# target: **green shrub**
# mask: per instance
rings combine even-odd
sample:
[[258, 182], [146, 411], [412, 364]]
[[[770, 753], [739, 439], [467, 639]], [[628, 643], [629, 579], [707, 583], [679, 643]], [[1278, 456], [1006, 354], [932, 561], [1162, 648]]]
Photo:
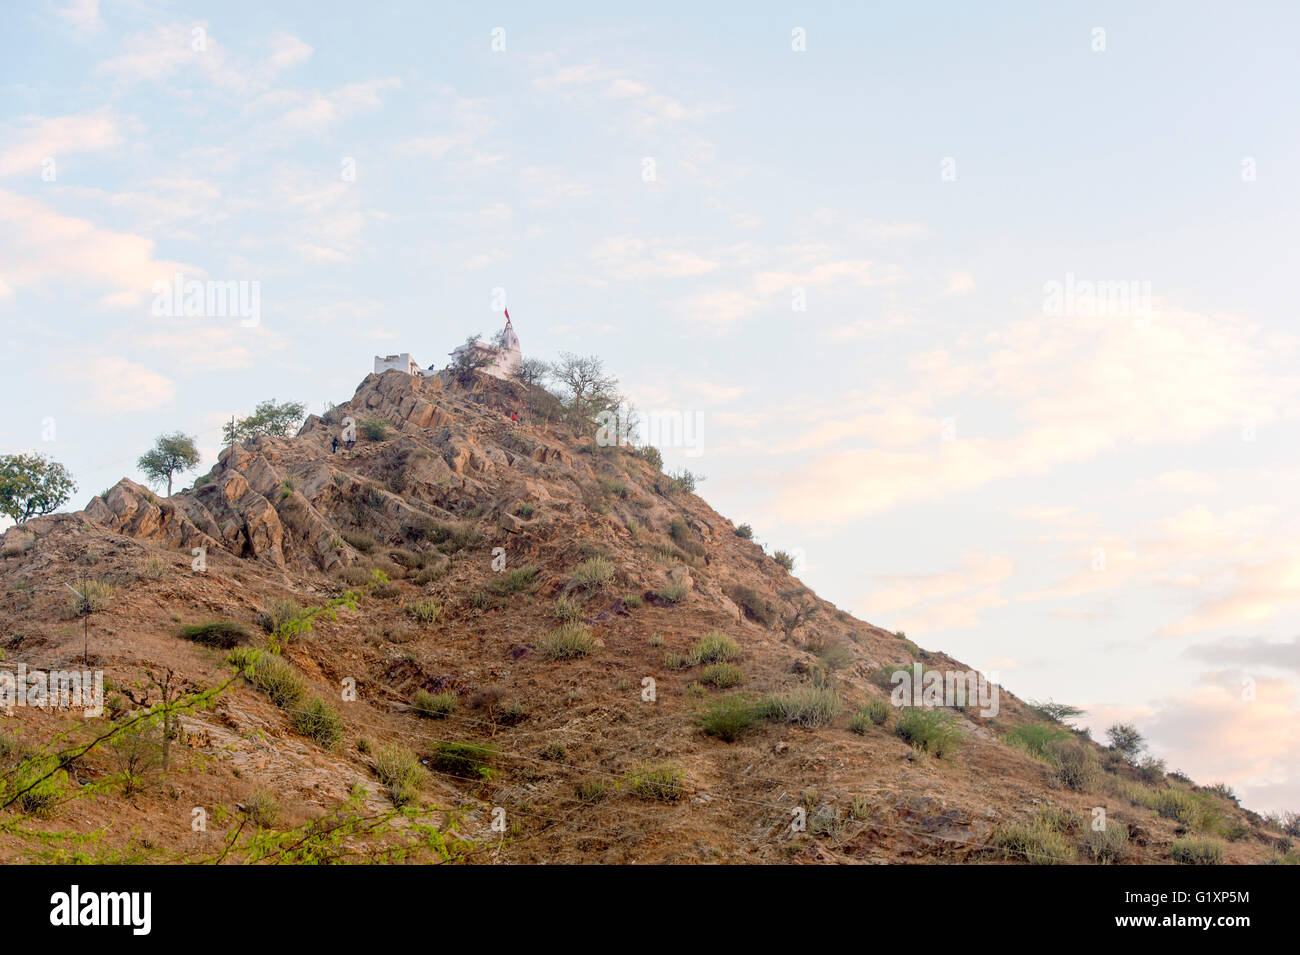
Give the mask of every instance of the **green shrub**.
[[1075, 792], [1089, 792], [1095, 789], [1100, 782], [1103, 774], [1100, 763], [1092, 751], [1077, 741], [1057, 739], [1046, 742], [1043, 755], [1053, 767], [1052, 779], [1055, 783]]
[[443, 562], [424, 567], [417, 573], [413, 579], [416, 584], [421, 585], [426, 585], [437, 581], [445, 574], [449, 566], [449, 562], [443, 560]]
[[589, 803], [599, 802], [614, 792], [614, 786], [609, 780], [598, 778], [580, 781], [576, 787], [576, 794], [581, 801]]
[[380, 420], [372, 418], [364, 418], [358, 424], [358, 430], [368, 439], [374, 441], [379, 441], [386, 440], [390, 434], [390, 430], [387, 424]]
[[537, 651], [547, 660], [562, 660], [582, 657], [591, 653], [596, 647], [595, 641], [588, 628], [579, 622], [564, 625], [541, 638], [538, 642]]
[[264, 788], [259, 788], [244, 799], [244, 811], [249, 820], [256, 826], [269, 829], [275, 825], [280, 811], [280, 805], [271, 792]]
[[252, 684], [266, 694], [273, 704], [285, 709], [294, 709], [302, 702], [306, 695], [307, 689], [304, 679], [292, 665], [277, 654], [263, 652], [252, 663], [247, 675]]
[[665, 495], [673, 495], [681, 493], [693, 493], [702, 477], [694, 474], [686, 468], [666, 475], [665, 480], [655, 486]]
[[1154, 809], [1160, 816], [1175, 820], [1188, 826], [1198, 825], [1202, 813], [1200, 803], [1192, 793], [1176, 789], [1156, 790], [1150, 800], [1149, 808]]
[[159, 580], [168, 569], [168, 562], [157, 556], [151, 556], [142, 563], [139, 573], [142, 578], [152, 580]]
[[761, 714], [767, 719], [810, 727], [815, 727], [829, 724], [842, 709], [842, 704], [837, 694], [831, 688], [808, 685], [766, 697], [760, 705]]
[[584, 561], [575, 568], [572, 575], [573, 582], [582, 587], [592, 589], [598, 589], [603, 587], [614, 577], [614, 567], [607, 559], [601, 556], [595, 556]]
[[1145, 756], [1137, 766], [1139, 776], [1146, 782], [1153, 785], [1164, 782], [1166, 772], [1166, 765], [1164, 761], [1152, 756]]
[[428, 599], [422, 599], [409, 604], [404, 608], [406, 613], [422, 625], [431, 626], [437, 621], [442, 609], [441, 605], [436, 600]]
[[247, 628], [242, 624], [230, 621], [217, 620], [182, 626], [179, 631], [181, 636], [194, 642], [217, 649], [229, 650], [252, 642], [252, 638]]
[[527, 711], [523, 704], [517, 701], [509, 701], [495, 714], [495, 723], [508, 726], [521, 722], [528, 717]]
[[855, 712], [849, 722], [849, 730], [863, 736], [871, 726], [884, 724], [888, 719], [890, 711], [890, 706], [882, 700], [872, 698]]
[[6, 790], [13, 792], [22, 792], [15, 804], [23, 814], [41, 818], [49, 817], [62, 800], [67, 780], [67, 772], [59, 767], [55, 756], [37, 755], [23, 761], [11, 772]]
[[343, 722], [337, 711], [323, 700], [318, 697], [312, 697], [293, 715], [292, 724], [297, 732], [310, 738], [326, 749], [333, 749], [343, 737]]
[[916, 749], [941, 758], [956, 751], [962, 745], [962, 736], [951, 713], [940, 710], [926, 710], [916, 707], [906, 707], [899, 713], [894, 731]]
[[794, 557], [787, 552], [783, 551], [776, 551], [773, 555], [773, 559], [784, 569], [788, 572], [793, 570], [794, 564]]
[[1014, 727], [1004, 735], [1003, 742], [1020, 749], [1039, 759], [1048, 760], [1048, 747], [1051, 743], [1070, 739], [1072, 735], [1065, 727], [1054, 724], [1033, 723]]
[[582, 619], [582, 608], [580, 604], [566, 597], [560, 597], [555, 601], [552, 611], [552, 615], [563, 623], [575, 623]]
[[471, 524], [447, 523], [439, 522], [422, 516], [409, 522], [404, 526], [404, 534], [410, 542], [427, 541], [437, 546], [442, 552], [450, 555], [457, 551], [477, 545], [481, 540], [481, 534]]
[[685, 796], [684, 770], [665, 764], [651, 767], [644, 767], [627, 776], [628, 790], [638, 798], [672, 803], [678, 801]]
[[276, 634], [284, 624], [299, 617], [303, 611], [301, 606], [295, 601], [291, 599], [271, 598], [267, 603], [266, 609], [258, 614], [257, 623], [269, 634]]
[[669, 530], [669, 535], [673, 542], [686, 553], [702, 557], [706, 549], [696, 533], [689, 526], [681, 516], [672, 518]]
[[680, 653], [674, 652], [668, 652], [664, 658], [664, 667], [669, 670], [676, 670], [685, 668], [687, 665], [687, 661]]
[[1035, 864], [1065, 864], [1075, 861], [1075, 851], [1060, 833], [1038, 820], [1028, 824], [1014, 824], [1001, 827], [993, 834], [992, 843], [1008, 858], [1013, 858]]
[[436, 770], [460, 777], [488, 779], [494, 774], [490, 764], [499, 753], [493, 746], [454, 742], [442, 742], [436, 744], [430, 756], [430, 765]]
[[748, 617], [761, 624], [770, 627], [778, 618], [777, 608], [769, 601], [756, 591], [746, 586], [738, 585], [727, 591], [728, 596], [739, 605]]
[[419, 775], [420, 765], [414, 753], [399, 744], [391, 743], [380, 748], [374, 755], [374, 768], [378, 778], [387, 791], [394, 805], [400, 806], [410, 802], [414, 795], [416, 783]]
[[719, 631], [714, 631], [699, 639], [690, 650], [690, 659], [691, 665], [726, 662], [733, 660], [741, 656], [742, 650], [737, 641], [731, 637]]
[[115, 589], [111, 583], [96, 578], [77, 582], [76, 589], [81, 593], [81, 597], [69, 593], [69, 616], [74, 617], [87, 613], [101, 612], [106, 609], [109, 601], [114, 594]]
[[344, 531], [341, 535], [346, 542], [356, 550], [365, 553], [370, 553], [374, 551], [377, 543], [375, 538], [370, 534], [363, 531]]
[[729, 695], [714, 700], [703, 710], [699, 717], [699, 724], [705, 733], [728, 742], [733, 742], [738, 739], [753, 727], [759, 715], [753, 703], [738, 695]]
[[736, 535], [741, 538], [747, 540], [751, 540], [753, 536], [753, 530], [751, 525], [747, 523], [742, 523], [735, 531]]
[[566, 755], [566, 747], [562, 742], [556, 741], [552, 741], [544, 746], [539, 753], [539, 757], [546, 760], [553, 761], [563, 760]]
[[459, 700], [455, 693], [434, 693], [422, 689], [416, 692], [412, 700], [412, 708], [421, 716], [432, 719], [440, 719], [450, 716], [458, 706]]
[[524, 503], [519, 506], [516, 512], [517, 516], [526, 519], [531, 518], [535, 510], [535, 506], [529, 503]]
[[729, 688], [741, 684], [744, 680], [744, 674], [740, 667], [729, 663], [713, 663], [705, 666], [700, 675], [700, 682], [722, 689]]
[[505, 595], [527, 590], [532, 586], [539, 571], [535, 564], [509, 571], [492, 582], [491, 589], [499, 595]]
[[1224, 844], [1216, 840], [1188, 837], [1174, 840], [1171, 850], [1171, 857], [1179, 863], [1193, 865], [1217, 865], [1222, 864], [1224, 855]]
[[631, 609], [638, 609], [642, 607], [643, 601], [641, 596], [634, 594], [629, 594], [624, 599], [624, 604]]
[[1123, 861], [1128, 852], [1128, 831], [1126, 826], [1110, 818], [1102, 829], [1089, 829], [1084, 848], [1088, 855], [1097, 863], [1118, 863]]
[[674, 604], [678, 603], [685, 599], [689, 592], [689, 588], [683, 582], [675, 582], [667, 585], [659, 591], [659, 596], [664, 599]]

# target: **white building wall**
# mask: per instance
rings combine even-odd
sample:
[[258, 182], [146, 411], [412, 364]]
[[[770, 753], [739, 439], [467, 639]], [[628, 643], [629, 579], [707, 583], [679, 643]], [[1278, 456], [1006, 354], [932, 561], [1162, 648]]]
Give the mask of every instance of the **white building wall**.
[[410, 353], [402, 353], [395, 355], [389, 355], [384, 357], [374, 356], [374, 374], [381, 374], [389, 370], [398, 370], [411, 375], [421, 375], [422, 372], [419, 365], [412, 357]]

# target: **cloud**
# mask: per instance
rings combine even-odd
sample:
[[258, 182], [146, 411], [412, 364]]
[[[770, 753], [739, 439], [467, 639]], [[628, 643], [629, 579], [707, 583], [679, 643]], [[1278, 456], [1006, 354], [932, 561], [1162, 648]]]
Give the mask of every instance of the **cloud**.
[[968, 272], [961, 271], [950, 274], [947, 290], [948, 294], [960, 294], [972, 290], [975, 286], [975, 282], [973, 276]]
[[682, 320], [696, 327], [715, 332], [724, 331], [750, 317], [761, 303], [739, 291], [722, 289], [693, 294], [673, 302], [672, 307]]
[[648, 83], [622, 70], [605, 69], [593, 63], [558, 68], [545, 75], [534, 78], [536, 88], [574, 100], [588, 107], [604, 103], [617, 107], [631, 132], [642, 135], [654, 132], [665, 126], [705, 119], [722, 111], [727, 107], [718, 103], [688, 105], [674, 97], [656, 90]]
[[210, 24], [204, 20], [192, 23], [163, 24], [128, 37], [122, 42], [123, 52], [100, 64], [98, 72], [126, 85], [170, 81], [179, 74], [189, 71], [206, 80], [219, 89], [242, 94], [266, 91], [279, 74], [306, 61], [312, 54], [312, 46], [287, 33], [273, 33], [267, 41], [268, 53], [260, 58], [230, 54], [218, 37], [210, 32]]
[[1257, 564], [1240, 565], [1234, 568], [1232, 582], [1223, 596], [1203, 603], [1189, 615], [1162, 629], [1162, 636], [1179, 636], [1227, 627], [1237, 627], [1267, 623], [1284, 610], [1300, 605], [1300, 552]]
[[1296, 377], [1272, 371], [1275, 355], [1259, 341], [1258, 329], [1235, 320], [1164, 309], [1161, 320], [1143, 328], [1105, 318], [1013, 323], [987, 336], [987, 354], [963, 361], [939, 356], [908, 364], [916, 382], [913, 401], [920, 407], [959, 399], [1004, 407], [1013, 425], [1008, 435], [972, 435], [960, 428], [956, 439], [905, 452], [884, 448], [849, 448], [822, 455], [794, 474], [771, 503], [780, 519], [831, 523], [888, 509], [901, 503], [958, 493], [1009, 477], [1048, 474], [1057, 467], [1125, 447], [1192, 442], [1237, 426], [1246, 414], [1258, 421], [1275, 421], [1298, 391]]
[[72, 375], [65, 368], [62, 375], [69, 390], [82, 396], [82, 405], [87, 414], [106, 415], [156, 410], [172, 401], [175, 395], [175, 387], [171, 380], [121, 356], [101, 356], [71, 365]]
[[0, 176], [23, 175], [37, 176], [41, 171], [43, 162], [49, 157], [57, 160], [63, 156], [76, 153], [101, 151], [118, 145], [122, 140], [118, 122], [108, 108], [104, 107], [95, 111], [57, 117], [26, 117], [23, 128], [5, 134], [4, 139], [11, 144], [0, 152]]
[[1134, 485], [1135, 492], [1142, 494], [1207, 495], [1216, 493], [1220, 486], [1218, 480], [1210, 475], [1186, 469], [1164, 472], [1153, 477], [1139, 480]]
[[879, 338], [916, 325], [916, 320], [908, 316], [892, 312], [876, 319], [861, 319], [822, 331], [819, 335], [819, 339], [834, 343]]
[[[1300, 713], [1296, 706], [1296, 686], [1288, 680], [1256, 680], [1253, 699], [1244, 698], [1240, 681], [1228, 674], [1210, 675], [1189, 693], [1156, 700], [1140, 724], [1158, 754], [1202, 784], [1226, 781], [1256, 810], [1294, 810], [1300, 795]], [[1269, 802], [1266, 793], [1276, 798], [1285, 793], [1291, 802]]]
[[897, 281], [902, 277], [897, 267], [891, 265], [881, 266], [869, 260], [841, 260], [820, 263], [805, 270], [763, 271], [755, 275], [755, 287], [759, 294], [767, 295], [797, 287], [809, 287], [820, 286], [842, 281], [865, 287], [882, 285]]
[[261, 326], [245, 327], [233, 320], [223, 325], [216, 319], [174, 319], [161, 322], [156, 321], [146, 330], [132, 329], [127, 336], [132, 347], [157, 352], [168, 368], [189, 373], [239, 370], [253, 367], [273, 354], [286, 348], [288, 343], [284, 337]]
[[104, 22], [100, 14], [99, 5], [99, 0], [69, 0], [67, 4], [57, 9], [58, 15], [75, 29], [83, 33], [96, 33], [104, 27]]
[[611, 279], [619, 281], [639, 281], [651, 278], [672, 278], [695, 277], [714, 271], [719, 267], [718, 261], [697, 254], [686, 247], [684, 239], [643, 239], [630, 236], [617, 236], [604, 239], [591, 249], [589, 256], [596, 268]]
[[298, 38], [288, 33], [279, 33], [272, 36], [269, 41], [271, 51], [266, 61], [266, 65], [271, 72], [278, 73], [299, 65], [309, 59], [313, 52], [313, 47]]
[[911, 574], [879, 575], [874, 578], [886, 585], [863, 596], [860, 602], [873, 616], [892, 615], [906, 624], [907, 629], [925, 630], [966, 629], [977, 626], [979, 614], [985, 610], [1008, 604], [999, 587], [1013, 576], [1015, 568], [1010, 557], [998, 555], [965, 557], [962, 569], [934, 574]]
[[385, 77], [345, 85], [329, 92], [289, 93], [276, 97], [274, 102], [288, 107], [268, 128], [278, 133], [311, 134], [319, 133], [344, 118], [382, 105], [382, 94], [388, 90], [401, 88], [401, 80], [396, 77]]
[[528, 201], [531, 206], [541, 208], [589, 196], [592, 190], [587, 183], [575, 180], [572, 175], [559, 167], [537, 166], [527, 166], [520, 172], [520, 180], [525, 189], [531, 196]]
[[[451, 110], [442, 122], [442, 127], [435, 135], [410, 137], [398, 143], [396, 149], [399, 154], [440, 161], [456, 150], [468, 150], [485, 137], [499, 123], [485, 111], [485, 101], [455, 96], [451, 88], [444, 88], [438, 92], [451, 102]], [[488, 156], [475, 154], [470, 161], [475, 165], [492, 164], [500, 160], [501, 156]]]
[[1288, 641], [1270, 641], [1258, 638], [1248, 638], [1232, 637], [1188, 647], [1184, 652], [1184, 656], [1210, 663], [1245, 670], [1257, 667], [1268, 667], [1290, 671], [1300, 676], [1300, 638], [1293, 638]]
[[103, 303], [112, 306], [131, 306], [145, 303], [156, 282], [169, 281], [178, 272], [197, 273], [203, 271], [179, 262], [155, 259], [153, 254], [154, 242], [141, 236], [102, 229], [87, 220], [65, 216], [36, 201], [0, 189], [0, 276], [12, 288], [79, 282], [109, 290]]

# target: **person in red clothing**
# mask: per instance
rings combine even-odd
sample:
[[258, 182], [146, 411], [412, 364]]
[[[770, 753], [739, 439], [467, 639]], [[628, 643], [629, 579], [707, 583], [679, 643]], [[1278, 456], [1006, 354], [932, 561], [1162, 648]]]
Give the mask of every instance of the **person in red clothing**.
[[518, 422], [518, 418], [517, 411], [512, 411], [511, 418], [512, 422]]

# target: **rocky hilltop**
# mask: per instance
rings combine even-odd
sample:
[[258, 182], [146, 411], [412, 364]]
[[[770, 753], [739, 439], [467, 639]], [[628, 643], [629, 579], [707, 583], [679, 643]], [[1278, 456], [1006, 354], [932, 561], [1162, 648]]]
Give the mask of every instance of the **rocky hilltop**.
[[[55, 670], [89, 667], [105, 672], [107, 714], [96, 720], [66, 709], [13, 707], [0, 736], [0, 766], [5, 773], [0, 856], [7, 860], [320, 861], [390, 858], [541, 862], [1103, 862], [1268, 861], [1287, 849], [1283, 834], [1222, 791], [1126, 762], [1002, 690], [996, 716], [971, 705], [899, 710], [889, 704], [889, 674], [900, 666], [965, 672], [964, 664], [857, 619], [820, 598], [646, 453], [602, 446], [567, 427], [556, 401], [540, 389], [480, 376], [470, 386], [393, 371], [366, 377], [351, 400], [288, 437], [263, 436], [229, 448], [195, 486], [164, 499], [126, 478], [78, 512], [39, 518], [6, 532], [0, 549], [1, 667]], [[347, 418], [357, 425], [356, 446], [331, 448]], [[164, 725], [146, 725], [164, 703], [177, 714]], [[68, 756], [114, 726], [123, 732]], [[93, 583], [90, 602], [67, 591]]]

